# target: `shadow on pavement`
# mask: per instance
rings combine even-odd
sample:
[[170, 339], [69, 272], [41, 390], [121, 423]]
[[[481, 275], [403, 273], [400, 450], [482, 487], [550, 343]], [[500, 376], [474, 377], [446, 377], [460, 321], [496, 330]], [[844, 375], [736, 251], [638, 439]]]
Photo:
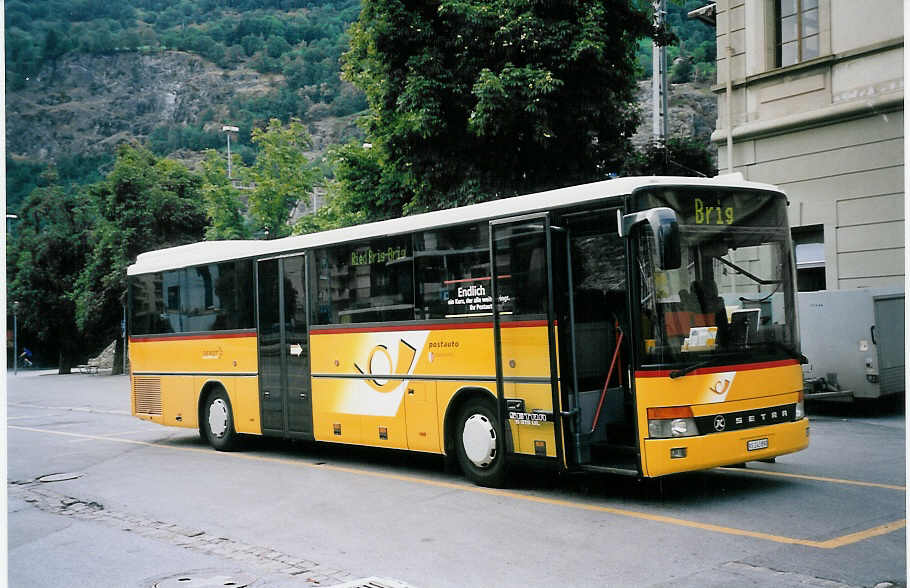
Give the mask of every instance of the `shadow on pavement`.
[[868, 418], [901, 416], [906, 414], [905, 394], [897, 394], [878, 399], [855, 399], [850, 401], [822, 400], [811, 400], [806, 402], [806, 410], [810, 417], [815, 416], [838, 417], [844, 418], [857, 417]]

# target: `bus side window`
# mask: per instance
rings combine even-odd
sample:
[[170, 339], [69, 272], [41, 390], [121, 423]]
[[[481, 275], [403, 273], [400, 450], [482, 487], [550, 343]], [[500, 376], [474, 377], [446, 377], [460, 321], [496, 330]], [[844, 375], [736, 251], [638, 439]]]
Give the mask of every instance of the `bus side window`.
[[488, 225], [484, 222], [455, 228], [426, 231], [416, 234], [414, 240], [415, 282], [416, 286], [415, 301], [417, 319], [455, 319], [464, 317], [492, 315], [491, 273], [490, 275]]
[[390, 237], [330, 247], [315, 252], [317, 277], [314, 324], [338, 324], [414, 320], [413, 260], [412, 243], [408, 237]]

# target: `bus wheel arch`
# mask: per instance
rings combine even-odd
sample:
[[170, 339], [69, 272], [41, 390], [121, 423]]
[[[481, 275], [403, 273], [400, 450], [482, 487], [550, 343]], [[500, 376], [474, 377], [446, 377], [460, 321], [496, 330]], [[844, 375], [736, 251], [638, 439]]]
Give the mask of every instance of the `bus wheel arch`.
[[220, 382], [210, 381], [205, 384], [200, 394], [199, 409], [199, 426], [200, 436], [211, 444], [217, 451], [232, 451], [238, 448], [240, 437], [235, 428], [233, 408], [226, 390]]
[[480, 486], [502, 486], [506, 478], [506, 449], [508, 445], [502, 426], [498, 423], [495, 397], [489, 390], [482, 388], [466, 388], [458, 391], [447, 409], [445, 419], [445, 445], [447, 460], [457, 460], [463, 475]]

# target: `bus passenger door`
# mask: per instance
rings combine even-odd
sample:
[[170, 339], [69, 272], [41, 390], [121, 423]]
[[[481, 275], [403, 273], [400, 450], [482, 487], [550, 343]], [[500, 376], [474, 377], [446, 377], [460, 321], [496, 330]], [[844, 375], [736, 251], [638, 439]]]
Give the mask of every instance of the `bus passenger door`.
[[617, 232], [617, 207], [567, 212], [556, 221], [562, 229], [553, 236], [554, 282], [560, 349], [560, 372], [568, 408], [575, 416], [567, 426], [568, 462], [576, 466], [607, 467], [618, 473], [638, 473], [638, 449], [635, 425], [636, 412], [628, 371], [631, 347], [628, 327], [627, 278], [625, 242]]
[[495, 358], [498, 395], [503, 428], [511, 438], [511, 450], [518, 454], [555, 458], [560, 464], [564, 463], [560, 415], [559, 384], [556, 349], [556, 336], [552, 289], [552, 272], [550, 264], [552, 250], [549, 217], [544, 213], [492, 221], [490, 225]]
[[304, 255], [258, 261], [258, 308], [261, 418], [263, 433], [288, 434], [313, 439], [307, 318], [306, 264]]

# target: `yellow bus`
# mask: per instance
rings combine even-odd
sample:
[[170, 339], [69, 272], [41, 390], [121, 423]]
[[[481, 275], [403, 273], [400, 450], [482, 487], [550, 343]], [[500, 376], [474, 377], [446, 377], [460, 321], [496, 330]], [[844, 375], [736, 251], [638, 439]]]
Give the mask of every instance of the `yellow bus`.
[[600, 471], [649, 477], [771, 458], [808, 447], [809, 426], [803, 406], [794, 270], [785, 195], [772, 186], [747, 182], [735, 175], [710, 179], [675, 177], [622, 178], [323, 232], [268, 241], [204, 242], [141, 254], [128, 271], [132, 409], [135, 416], [164, 425], [196, 428], [217, 450], [233, 450], [243, 435], [267, 435], [443, 454], [459, 464], [467, 478], [481, 485], [503, 485], [510, 467], [532, 460], [563, 471]]

